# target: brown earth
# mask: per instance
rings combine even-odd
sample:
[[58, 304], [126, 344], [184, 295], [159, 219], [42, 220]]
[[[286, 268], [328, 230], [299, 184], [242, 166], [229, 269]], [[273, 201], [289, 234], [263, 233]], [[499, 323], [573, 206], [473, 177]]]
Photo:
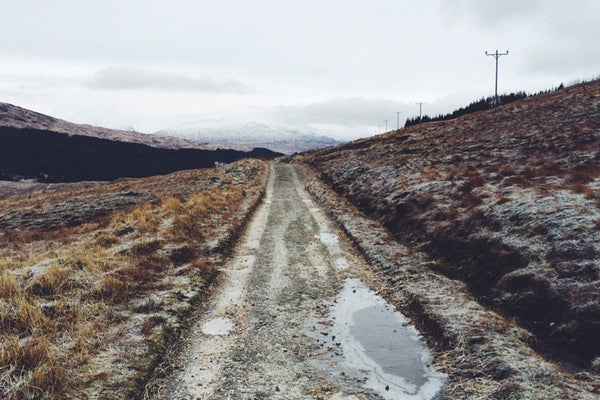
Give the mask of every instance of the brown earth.
[[268, 173], [268, 164], [255, 160], [246, 160], [211, 170], [193, 170], [142, 179], [128, 179], [110, 183], [86, 183], [50, 185], [27, 183], [0, 186], [0, 296], [0, 398], [15, 399], [52, 398], [80, 398], [119, 399], [130, 398], [139, 391], [171, 345], [175, 343], [191, 311], [201, 303], [220, 266], [263, 195]]
[[423, 124], [328, 149], [314, 151], [293, 157], [316, 170], [321, 180], [350, 201], [363, 213], [385, 226], [398, 243], [427, 255], [433, 261], [427, 265], [430, 272], [464, 282], [478, 301], [486, 307], [500, 312], [534, 334], [531, 346], [547, 357], [591, 371], [598, 369], [600, 350], [600, 245], [598, 240], [600, 221], [600, 80], [572, 86], [549, 94], [532, 97], [504, 106], [498, 110], [473, 114], [449, 121]]

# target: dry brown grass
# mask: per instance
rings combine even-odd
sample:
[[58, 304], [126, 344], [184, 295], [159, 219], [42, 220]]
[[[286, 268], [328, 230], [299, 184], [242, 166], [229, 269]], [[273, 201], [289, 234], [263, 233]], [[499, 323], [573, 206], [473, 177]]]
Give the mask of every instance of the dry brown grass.
[[576, 193], [583, 194], [586, 198], [591, 200], [594, 199], [598, 198], [598, 193], [585, 184], [579, 183], [575, 183], [573, 186], [573, 191]]
[[67, 289], [68, 283], [68, 272], [56, 264], [53, 264], [36, 277], [31, 284], [27, 287], [27, 291], [29, 294], [36, 295], [40, 297], [50, 297], [61, 294]]
[[[558, 359], [567, 356], [568, 362], [577, 362], [584, 369], [600, 355], [598, 297], [599, 281], [597, 271], [599, 256], [597, 223], [600, 213], [598, 187], [600, 176], [600, 139], [597, 134], [600, 118], [600, 79], [585, 85], [579, 85], [547, 95], [524, 99], [495, 111], [475, 113], [450, 121], [422, 124], [330, 149], [292, 156], [293, 160], [303, 162], [314, 168], [323, 181], [369, 216], [385, 225], [400, 243], [413, 245], [444, 261], [447, 269], [434, 268], [435, 272], [449, 275], [466, 283], [474, 296], [484, 305], [515, 319], [539, 339], [540, 347]], [[526, 272], [533, 274], [523, 286], [512, 290], [498, 284], [502, 275], [520, 276]], [[435, 200], [415, 206], [417, 195], [426, 200], [435, 196]], [[430, 169], [438, 170], [440, 177], [432, 182]], [[591, 381], [598, 382], [597, 370]]]
[[0, 299], [11, 299], [20, 292], [19, 285], [16, 279], [12, 273], [6, 269], [2, 269], [0, 272]]
[[[185, 171], [160, 177], [124, 181], [79, 189], [1, 200], [0, 226], [5, 215], [12, 215], [11, 223], [20, 222], [20, 227], [3, 230], [0, 236], [0, 344], [0, 397], [10, 399], [59, 398], [86, 398], [101, 391], [114, 398], [131, 397], [149, 371], [176, 330], [185, 314], [216, 274], [213, 258], [219, 260], [221, 255], [208, 252], [207, 240], [225, 241], [242, 223], [248, 212], [260, 197], [266, 180], [267, 168], [266, 163], [248, 160], [214, 171]], [[52, 229], [61, 220], [51, 215], [26, 213], [33, 209], [50, 210], [55, 203], [67, 214], [88, 212], [85, 223], [70, 227], [62, 226]], [[115, 208], [99, 213], [94, 210], [97, 198]], [[137, 312], [148, 315], [145, 319], [134, 318]], [[144, 193], [139, 199], [129, 193]], [[139, 203], [130, 205], [132, 198]]]
[[591, 182], [600, 176], [600, 165], [592, 164], [587, 165], [580, 165], [573, 168], [569, 171], [569, 175], [570, 181], [576, 184], [585, 184]]

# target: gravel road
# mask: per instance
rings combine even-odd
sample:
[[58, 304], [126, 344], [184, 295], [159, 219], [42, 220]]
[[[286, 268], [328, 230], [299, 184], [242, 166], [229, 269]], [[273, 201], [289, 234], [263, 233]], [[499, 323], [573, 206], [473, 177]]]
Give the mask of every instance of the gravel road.
[[364, 262], [352, 249], [347, 240], [312, 202], [303, 187], [301, 171], [288, 164], [272, 163], [266, 198], [256, 213], [230, 262], [223, 270], [225, 277], [217, 291], [192, 327], [173, 373], [160, 386], [153, 398], [160, 399], [375, 399], [384, 398], [366, 387], [364, 377], [332, 368], [323, 360], [339, 358], [342, 351], [324, 328], [334, 299], [348, 277], [357, 278], [372, 286], [376, 283], [365, 267]]

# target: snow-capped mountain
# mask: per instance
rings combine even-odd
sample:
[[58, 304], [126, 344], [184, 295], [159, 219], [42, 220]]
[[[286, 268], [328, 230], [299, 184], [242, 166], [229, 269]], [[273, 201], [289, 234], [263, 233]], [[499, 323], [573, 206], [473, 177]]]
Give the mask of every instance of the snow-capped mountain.
[[209, 119], [205, 120], [190, 122], [174, 128], [165, 129], [155, 133], [164, 136], [171, 136], [230, 147], [245, 147], [250, 148], [260, 147], [287, 154], [335, 145], [341, 142], [329, 137], [269, 123], [253, 122], [226, 121], [217, 119]]

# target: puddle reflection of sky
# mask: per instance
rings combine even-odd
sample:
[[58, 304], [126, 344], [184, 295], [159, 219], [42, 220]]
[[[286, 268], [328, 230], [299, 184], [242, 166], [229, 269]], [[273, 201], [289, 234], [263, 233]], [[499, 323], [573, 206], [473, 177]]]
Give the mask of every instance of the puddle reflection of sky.
[[344, 354], [343, 361], [349, 368], [369, 372], [366, 386], [374, 390], [387, 399], [412, 400], [428, 400], [437, 398], [442, 391], [446, 376], [430, 366], [431, 355], [416, 329], [408, 324], [408, 320], [392, 306], [357, 279], [347, 279], [332, 309], [331, 317], [334, 322], [331, 333], [341, 345]]

